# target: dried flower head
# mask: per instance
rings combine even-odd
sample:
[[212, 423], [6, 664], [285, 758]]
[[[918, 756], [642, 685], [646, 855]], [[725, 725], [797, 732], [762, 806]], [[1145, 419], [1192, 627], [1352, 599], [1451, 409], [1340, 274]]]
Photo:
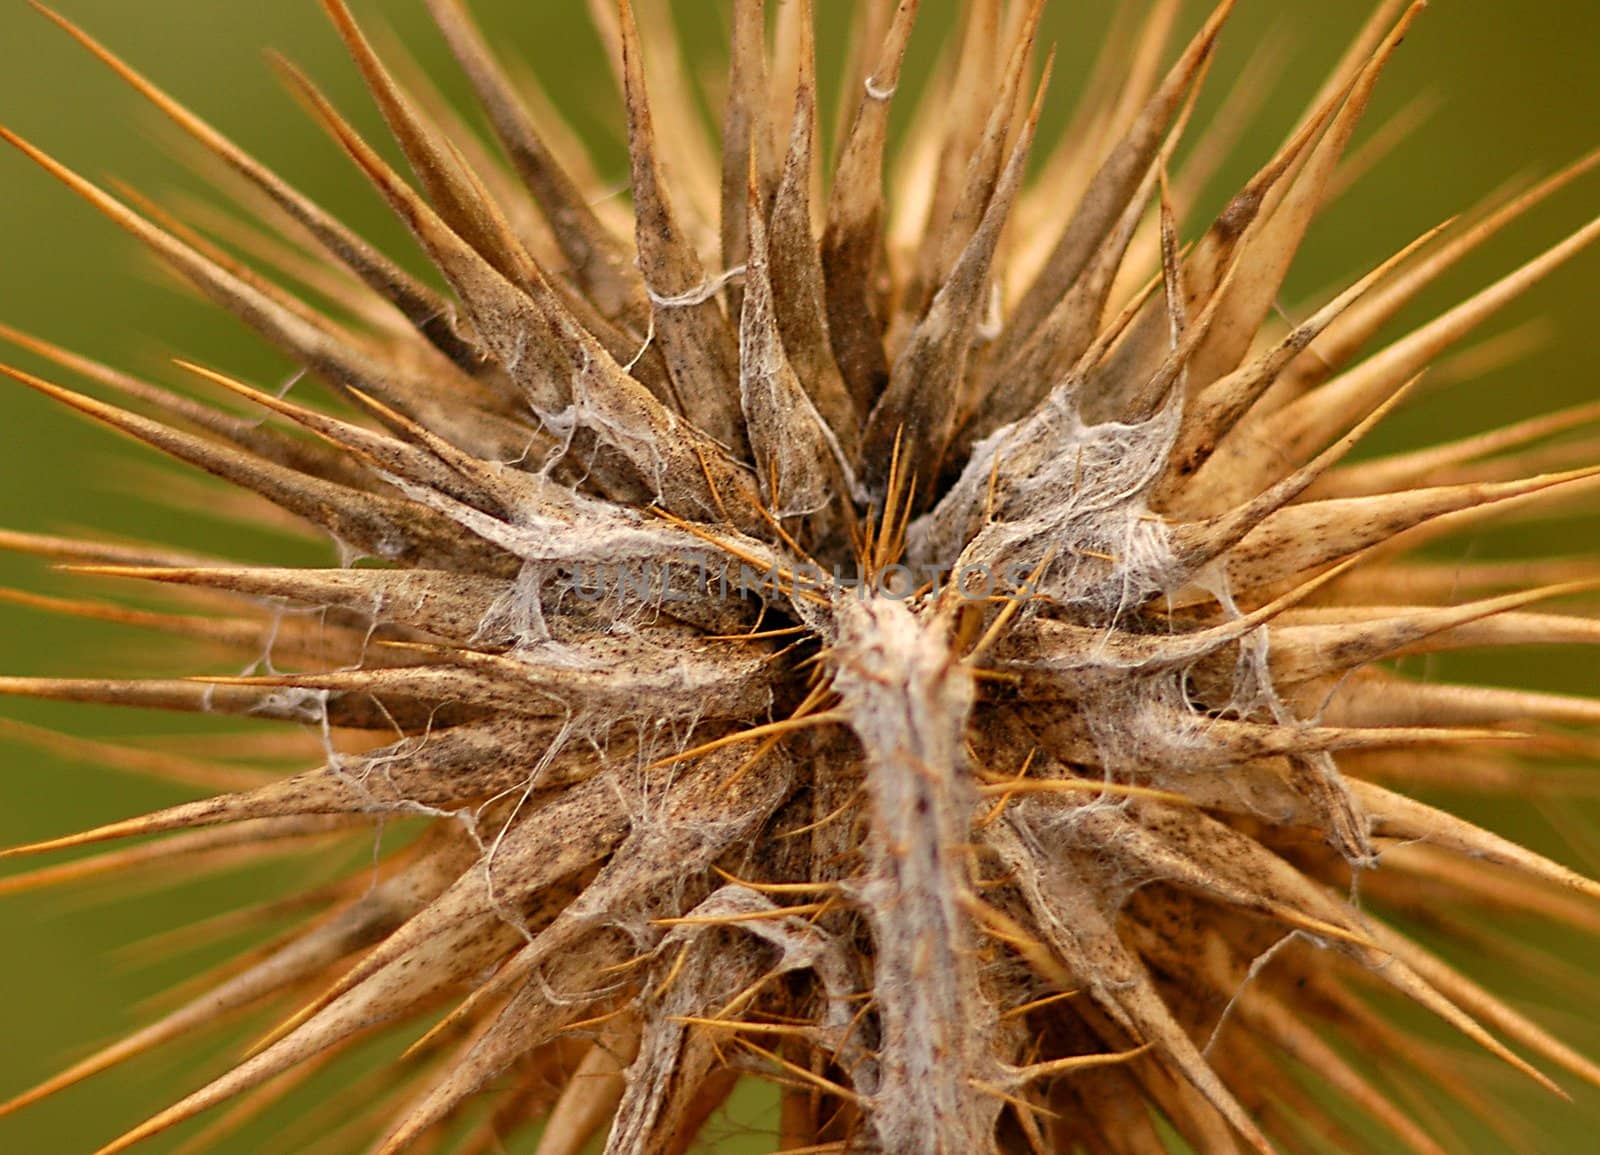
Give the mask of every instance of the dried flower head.
[[[150, 548], [8, 533], [5, 544], [161, 590], [167, 611], [55, 605], [270, 659], [250, 675], [154, 680], [5, 679], [5, 693], [282, 720], [289, 737], [244, 741], [262, 758], [315, 755], [317, 767], [285, 776], [228, 760], [106, 749], [106, 757], [223, 794], [8, 853], [28, 855], [162, 834], [8, 880], [6, 890], [155, 863], [184, 875], [309, 846], [345, 863], [387, 822], [413, 832], [380, 859], [239, 917], [250, 926], [311, 906], [303, 923], [219, 970], [188, 1002], [6, 1105], [3, 1113], [267, 1003], [282, 1021], [218, 1078], [101, 1149], [109, 1155], [232, 1099], [212, 1140], [377, 1029], [415, 1027], [405, 1056], [341, 1095], [337, 1149], [497, 1151], [501, 1135], [537, 1126], [539, 1155], [576, 1152], [604, 1132], [607, 1152], [684, 1152], [743, 1077], [777, 1082], [785, 1151], [1164, 1151], [1164, 1126], [1204, 1153], [1313, 1149], [1312, 1132], [1349, 1146], [1356, 1114], [1417, 1153], [1443, 1150], [1397, 1096], [1417, 1080], [1482, 1110], [1478, 1095], [1391, 1013], [1397, 992], [1531, 1079], [1554, 1086], [1536, 1062], [1600, 1084], [1600, 1070], [1385, 921], [1427, 909], [1524, 908], [1561, 916], [1600, 884], [1398, 790], [1436, 780], [1515, 788], [1539, 756], [1593, 748], [1560, 727], [1600, 722], [1590, 700], [1406, 679], [1384, 660], [1460, 648], [1600, 640], [1595, 621], [1541, 607], [1597, 588], [1590, 561], [1439, 566], [1414, 552], [1446, 534], [1593, 495], [1600, 471], [1551, 438], [1596, 419], [1592, 405], [1420, 451], [1348, 463], [1345, 457], [1444, 352], [1600, 231], [1595, 223], [1461, 304], [1370, 354], [1376, 332], [1447, 268], [1591, 165], [1594, 157], [1473, 218], [1430, 232], [1293, 325], [1273, 307], [1301, 237], [1348, 175], [1348, 145], [1383, 69], [1422, 6], [1384, 2], [1288, 139], [1207, 228], [1181, 236], [1178, 211], [1211, 174], [1234, 116], [1174, 165], [1232, 0], [1221, 3], [1164, 74], [1156, 67], [1177, 5], [1161, 3], [1057, 140], [1035, 138], [1051, 72], [1037, 37], [1042, 0], [970, 0], [888, 177], [886, 140], [917, 0], [862, 3], [841, 145], [823, 173], [810, 0], [734, 0], [720, 148], [709, 138], [664, 4], [592, 1], [626, 104], [632, 195], [608, 198], [545, 99], [512, 79], [459, 0], [427, 1], [499, 140], [494, 154], [418, 76], [397, 81], [341, 0], [323, 2], [412, 170], [403, 176], [290, 64], [284, 77], [420, 242], [449, 291], [412, 275], [62, 17], [47, 14], [194, 138], [251, 218], [188, 221], [105, 191], [7, 130], [2, 135], [319, 380], [283, 396], [190, 363], [194, 375], [272, 416], [246, 419], [7, 329], [8, 339], [119, 396], [115, 405], [12, 368], [7, 376], [237, 487], [335, 544], [326, 569], [241, 566]], [[465, 1136], [448, 1130], [480, 1093], [493, 1105]]]

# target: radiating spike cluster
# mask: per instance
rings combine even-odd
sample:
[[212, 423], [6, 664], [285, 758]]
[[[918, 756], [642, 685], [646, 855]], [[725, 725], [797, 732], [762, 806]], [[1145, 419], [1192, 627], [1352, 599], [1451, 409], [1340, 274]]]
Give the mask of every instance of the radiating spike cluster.
[[1371, 341], [1402, 307], [1504, 226], [1587, 173], [1600, 155], [1424, 236], [1285, 330], [1272, 314], [1309, 225], [1391, 138], [1351, 147], [1369, 100], [1422, 4], [1382, 3], [1314, 103], [1221, 214], [1189, 234], [1182, 212], [1265, 97], [1246, 77], [1208, 125], [1197, 101], [1233, 4], [1225, 0], [1178, 46], [1178, 0], [1120, 20], [1063, 135], [1039, 131], [1053, 95], [1040, 0], [969, 0], [949, 32], [946, 69], [912, 110], [900, 90], [918, 2], [861, 3], [835, 158], [822, 156], [812, 3], [731, 0], [720, 156], [664, 0], [592, 0], [626, 120], [632, 213], [604, 198], [573, 134], [476, 25], [464, 0], [427, 1], [498, 142], [481, 142], [401, 52], [387, 62], [342, 0], [323, 3], [411, 171], [398, 172], [303, 73], [279, 60], [284, 80], [419, 241], [447, 289], [425, 284], [62, 16], [40, 9], [186, 133], [247, 218], [105, 190], [7, 129], [0, 135], [322, 382], [293, 401], [184, 361], [191, 379], [265, 415], [246, 419], [4, 326], [0, 338], [116, 400], [4, 366], [6, 378], [254, 495], [333, 545], [323, 568], [247, 566], [145, 546], [0, 532], [0, 546], [64, 563], [74, 577], [135, 583], [141, 607], [1, 590], [8, 602], [167, 634], [217, 670], [194, 678], [0, 678], [0, 694], [277, 720], [299, 729], [218, 747], [91, 742], [8, 722], [5, 738], [218, 795], [3, 852], [5, 858], [97, 849], [0, 880], [0, 894], [112, 875], [179, 877], [286, 854], [347, 855], [388, 821], [417, 829], [378, 866], [196, 928], [152, 950], [312, 915], [182, 992], [157, 1020], [0, 1106], [0, 1116], [268, 1005], [277, 1019], [222, 1075], [100, 1149], [108, 1155], [227, 1103], [192, 1146], [235, 1151], [239, 1127], [386, 1022], [413, 1044], [400, 1061], [329, 1095], [322, 1135], [287, 1132], [273, 1151], [438, 1150], [477, 1095], [495, 1103], [450, 1151], [487, 1152], [526, 1127], [540, 1155], [688, 1151], [743, 1077], [776, 1083], [783, 1151], [1159, 1152], [1165, 1125], [1205, 1153], [1356, 1149], [1357, 1115], [1411, 1152], [1461, 1149], [1427, 1102], [1431, 1088], [1500, 1123], [1442, 1050], [1385, 1019], [1385, 994], [1408, 998], [1486, 1054], [1553, 1090], [1553, 1073], [1600, 1084], [1600, 1068], [1384, 921], [1415, 916], [1527, 960], [1527, 948], [1482, 935], [1474, 916], [1513, 909], [1600, 930], [1600, 882], [1401, 792], [1440, 784], [1500, 794], [1554, 781], [1553, 762], [1596, 757], [1600, 704], [1587, 698], [1405, 679], [1387, 660], [1463, 648], [1600, 643], [1593, 559], [1441, 566], [1406, 551], [1493, 518], [1593, 507], [1600, 407], [1586, 405], [1444, 445], [1349, 464], [1345, 456], [1482, 322], [1600, 234], [1599, 221], [1382, 349]]

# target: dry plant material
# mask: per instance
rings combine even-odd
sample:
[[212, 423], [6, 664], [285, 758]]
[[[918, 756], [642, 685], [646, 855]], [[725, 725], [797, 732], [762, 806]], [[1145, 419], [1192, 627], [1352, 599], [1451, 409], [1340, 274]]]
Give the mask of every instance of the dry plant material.
[[[1532, 1080], [1600, 1080], [1600, 1069], [1384, 921], [1419, 914], [1468, 936], [1480, 911], [1524, 910], [1593, 929], [1597, 883], [1403, 792], [1441, 782], [1506, 793], [1542, 777], [1541, 758], [1591, 754], [1600, 705], [1587, 699], [1408, 680], [1384, 660], [1458, 648], [1600, 641], [1594, 620], [1545, 604], [1594, 596], [1591, 561], [1440, 567], [1413, 554], [1440, 536], [1592, 497], [1594, 468], [1593, 406], [1435, 448], [1349, 465], [1343, 457], [1479, 324], [1600, 233], [1598, 223], [1375, 352], [1374, 334], [1457, 260], [1590, 167], [1593, 157], [1488, 211], [1429, 233], [1289, 328], [1274, 303], [1309, 224], [1369, 158], [1349, 145], [1384, 69], [1422, 7], [1383, 3], [1311, 108], [1216, 220], [1188, 234], [1180, 212], [1216, 156], [1260, 97], [1246, 90], [1203, 126], [1195, 106], [1232, 2], [1173, 47], [1174, 2], [1114, 38], [1078, 114], [1058, 139], [1037, 131], [1051, 90], [1038, 1], [968, 0], [918, 109], [899, 93], [916, 0], [861, 3], [837, 155], [824, 180], [811, 0], [733, 0], [720, 158], [661, 0], [590, 5], [622, 90], [630, 155], [631, 217], [606, 196], [543, 96], [514, 81], [461, 0], [427, 2], [498, 138], [496, 156], [412, 69], [382, 60], [341, 0], [323, 2], [411, 170], [400, 173], [290, 64], [284, 79], [420, 242], [447, 290], [417, 279], [63, 17], [50, 17], [188, 134], [242, 214], [165, 210], [98, 186], [9, 131], [8, 140], [320, 381], [284, 397], [193, 364], [193, 382], [265, 415], [245, 418], [8, 329], [6, 339], [93, 385], [93, 397], [15, 368], [9, 378], [259, 498], [240, 513], [311, 528], [335, 544], [326, 569], [243, 566], [146, 547], [7, 533], [2, 542], [94, 578], [141, 583], [162, 611], [13, 593], [38, 608], [154, 629], [249, 675], [149, 679], [4, 679], [7, 694], [282, 720], [286, 736], [178, 749], [91, 743], [18, 726], [9, 736], [222, 794], [7, 853], [13, 858], [159, 835], [7, 877], [0, 892], [138, 871], [162, 879], [305, 852], [355, 864], [320, 887], [193, 928], [193, 941], [300, 921], [187, 991], [162, 1017], [0, 1108], [7, 1114], [142, 1053], [274, 1010], [278, 1023], [217, 1079], [101, 1148], [109, 1155], [226, 1103], [203, 1139], [231, 1151], [235, 1128], [381, 1026], [416, 1039], [403, 1058], [330, 1097], [321, 1151], [491, 1150], [519, 1128], [539, 1129], [535, 1152], [688, 1152], [742, 1077], [779, 1084], [781, 1150], [928, 1153], [1163, 1150], [1158, 1120], [1205, 1153], [1356, 1148], [1355, 1115], [1416, 1153], [1444, 1150], [1416, 1084], [1485, 1108], [1451, 1063], [1384, 1017], [1397, 993]], [[410, 831], [375, 869], [361, 860], [378, 824]], [[910, 111], [909, 136], [891, 149], [890, 117]], [[477, 1095], [494, 1106], [451, 1133]]]

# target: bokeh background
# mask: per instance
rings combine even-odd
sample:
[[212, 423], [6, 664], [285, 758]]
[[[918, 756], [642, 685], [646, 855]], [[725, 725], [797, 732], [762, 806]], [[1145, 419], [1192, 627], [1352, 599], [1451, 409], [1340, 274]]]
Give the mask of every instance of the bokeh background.
[[[1387, 116], [1422, 114], [1419, 125], [1314, 227], [1283, 299], [1290, 315], [1445, 216], [1469, 207], [1514, 176], [1548, 172], [1600, 144], [1600, 5], [1563, 0], [1500, 4], [1440, 0], [1420, 21], [1383, 82], [1363, 139]], [[31, 1084], [141, 1015], [141, 1004], [224, 952], [214, 945], [186, 955], [128, 945], [316, 877], [303, 863], [164, 889], [135, 879], [0, 898], [0, 1098]], [[276, 84], [261, 55], [269, 47], [295, 58], [374, 134], [379, 125], [314, 0], [58, 0], [60, 8], [373, 238], [412, 253], [379, 202]], [[288, 380], [294, 368], [153, 268], [134, 243], [18, 155], [0, 151], [0, 321], [163, 380], [179, 380], [166, 361], [175, 352], [268, 386]], [[86, 528], [263, 560], [313, 561], [304, 546], [229, 524], [228, 517], [175, 511], [190, 482], [140, 450], [9, 383], [0, 383], [0, 526], [44, 532]], [[20, 0], [0, 0], [0, 119], [95, 179], [115, 178], [156, 196], [195, 193], [152, 110]], [[1400, 413], [1374, 444], [1380, 449], [1458, 435], [1595, 397], [1600, 380], [1600, 252], [1588, 252], [1555, 273], [1486, 329], [1528, 352]], [[1190, 136], [1238, 75], [1272, 88], [1258, 122], [1189, 222], [1188, 235], [1277, 144], [1370, 6], [1306, 0], [1241, 0]], [[619, 105], [580, 0], [476, 0], [475, 7], [506, 54], [521, 56], [589, 138], [606, 174], [625, 176]], [[127, 1065], [17, 1118], [0, 1120], [0, 1151], [45, 1155], [88, 1151], [213, 1072], [235, 1038], [207, 1038]], [[174, 790], [101, 769], [81, 751], [44, 752], [0, 730], [0, 844], [46, 837], [178, 800]], [[170, 672], [159, 642], [129, 630], [75, 622], [0, 602], [0, 673]], [[1600, 202], [1594, 176], [1474, 256], [1408, 311], [1409, 324], [1468, 294], [1584, 222]], [[1588, 789], [1572, 798], [1450, 802], [1588, 873], [1600, 873], [1600, 833]], [[1477, 1056], [1462, 1054], [1466, 1071], [1502, 1084], [1531, 1152], [1595, 1151], [1600, 1095], [1578, 1087], [1570, 1107], [1524, 1088]], [[1510, 971], [1471, 951], [1457, 959], [1592, 1054], [1600, 1054], [1593, 985], [1580, 998], [1546, 972]], [[1046, 25], [1060, 52], [1050, 118], [1063, 121], [1114, 6], [1112, 0], [1057, 0]], [[189, 720], [3, 700], [0, 717], [95, 736], [203, 731]], [[1597, 689], [1592, 655], [1538, 652], [1456, 665], [1452, 673], [1586, 693]], [[1476, 537], [1450, 546], [1457, 556], [1593, 551], [1600, 539], [1592, 519]], [[463, 90], [416, 0], [368, 0], [357, 12], [388, 24], [451, 93]], [[727, 31], [727, 0], [677, 0], [673, 7], [698, 49], [714, 60]], [[953, 25], [954, 0], [930, 0], [907, 74], [910, 88], [934, 66], [937, 42]], [[1493, 932], [1548, 944], [1583, 971], [1594, 968], [1595, 940], [1513, 921]], [[0, 585], [60, 594], [70, 585], [37, 563], [0, 555]], [[821, 0], [825, 76], [837, 75], [850, 0]], [[763, 1114], [760, 1095], [743, 1098], [715, 1149], [746, 1150]], [[251, 1152], [315, 1100], [300, 1099], [224, 1149]], [[1461, 1150], [1511, 1149], [1459, 1120]], [[1279, 72], [1252, 53], [1266, 38], [1279, 47]], [[195, 1127], [148, 1149], [172, 1151]], [[1191, 3], [1186, 27], [1204, 15]]]

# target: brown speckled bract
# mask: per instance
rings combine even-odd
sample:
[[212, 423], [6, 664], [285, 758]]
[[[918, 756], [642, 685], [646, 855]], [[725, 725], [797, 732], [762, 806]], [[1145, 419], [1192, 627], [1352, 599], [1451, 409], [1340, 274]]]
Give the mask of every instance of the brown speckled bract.
[[911, 108], [899, 88], [917, 0], [858, 3], [835, 156], [820, 144], [812, 0], [731, 0], [727, 76], [697, 80], [663, 0], [591, 0], [626, 108], [630, 188], [611, 196], [556, 109], [479, 31], [463, 0], [427, 1], [496, 138], [481, 138], [397, 52], [386, 65], [341, 0], [323, 1], [410, 169], [400, 173], [289, 63], [283, 78], [428, 253], [444, 289], [405, 270], [78, 28], [45, 12], [194, 140], [201, 169], [238, 200], [238, 215], [173, 212], [101, 188], [10, 132], [6, 139], [307, 371], [292, 391], [265, 390], [185, 361], [194, 389], [163, 388], [10, 329], [8, 339], [91, 386], [84, 394], [12, 368], [8, 377], [239, 489], [223, 508], [329, 541], [324, 569], [245, 566], [144, 546], [8, 533], [3, 544], [141, 586], [140, 608], [34, 598], [42, 606], [156, 629], [219, 675], [145, 680], [5, 678], [4, 693], [282, 721], [206, 752], [97, 745], [100, 758], [221, 794], [8, 853], [16, 856], [138, 839], [7, 878], [0, 891], [146, 868], [178, 878], [295, 852], [346, 867], [232, 918], [265, 941], [195, 984], [146, 1026], [0, 1108], [8, 1113], [141, 1054], [275, 1008], [275, 1025], [216, 1079], [100, 1149], [111, 1155], [224, 1103], [192, 1148], [238, 1152], [235, 1128], [378, 1030], [411, 1044], [362, 1083], [322, 1084], [332, 1120], [283, 1151], [566, 1155], [694, 1152], [741, 1079], [777, 1084], [774, 1150], [910, 1155], [1059, 1152], [1297, 1152], [1457, 1149], [1427, 1102], [1441, 1093], [1502, 1126], [1491, 1092], [1393, 1012], [1401, 995], [1522, 1076], [1600, 1082], [1600, 1069], [1390, 924], [1416, 915], [1469, 937], [1483, 911], [1526, 910], [1581, 924], [1600, 884], [1405, 793], [1435, 784], [1514, 793], [1575, 752], [1592, 758], [1600, 702], [1405, 677], [1388, 659], [1461, 648], [1600, 641], [1595, 558], [1445, 565], [1417, 549], [1493, 520], [1595, 508], [1595, 405], [1422, 450], [1346, 460], [1363, 436], [1410, 395], [1469, 365], [1474, 327], [1600, 233], [1600, 221], [1381, 348], [1395, 314], [1479, 244], [1592, 167], [1595, 158], [1423, 236], [1299, 318], [1276, 303], [1302, 236], [1362, 163], [1349, 145], [1376, 86], [1422, 6], [1383, 2], [1288, 136], [1212, 222], [1188, 211], [1265, 94], [1244, 83], [1212, 115], [1195, 111], [1232, 0], [1180, 44], [1175, 0], [1126, 19], [1061, 134], [1036, 131], [1053, 96], [1039, 0], [967, 0], [944, 36], [943, 63]]

